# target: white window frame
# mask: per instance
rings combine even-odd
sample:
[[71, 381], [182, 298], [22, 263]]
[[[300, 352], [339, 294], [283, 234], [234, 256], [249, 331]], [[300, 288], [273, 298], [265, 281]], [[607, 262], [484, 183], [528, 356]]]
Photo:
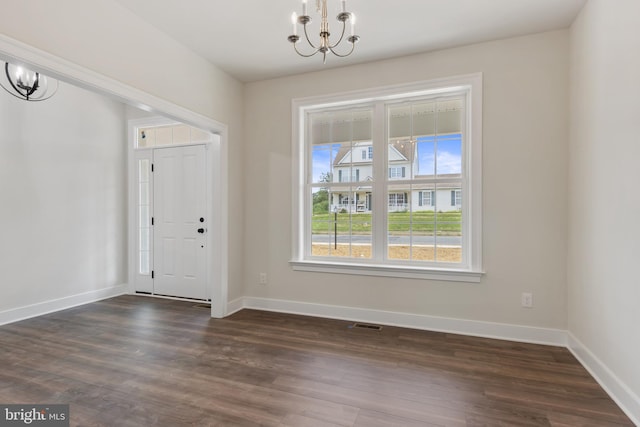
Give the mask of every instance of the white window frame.
[[[482, 73], [475, 73], [467, 75], [345, 93], [292, 100], [292, 156], [293, 160], [292, 193], [292, 255], [290, 264], [294, 270], [377, 276], [468, 282], [479, 282], [483, 274], [482, 263]], [[306, 239], [310, 232], [310, 220], [304, 216], [309, 212], [304, 207], [310, 203], [306, 185], [307, 166], [309, 157], [305, 140], [305, 117], [307, 112], [322, 108], [345, 107], [376, 103], [373, 120], [374, 135], [386, 134], [386, 109], [380, 106], [380, 101], [389, 102], [406, 98], [432, 97], [442, 94], [446, 95], [454, 93], [465, 97], [466, 127], [464, 131], [466, 142], [463, 148], [463, 185], [462, 202], [465, 207], [462, 224], [463, 261], [459, 264], [447, 264], [443, 267], [408, 263], [404, 264], [380, 262], [380, 256], [376, 256], [374, 247], [374, 256], [371, 260], [333, 259], [310, 257]], [[374, 201], [374, 211], [384, 209], [388, 201], [384, 190], [386, 182], [382, 180], [373, 181]], [[387, 219], [374, 216], [374, 241], [386, 242]], [[373, 159], [374, 169], [386, 171], [387, 156], [383, 155]], [[389, 141], [376, 141], [375, 135], [373, 145], [375, 151], [383, 154]]]

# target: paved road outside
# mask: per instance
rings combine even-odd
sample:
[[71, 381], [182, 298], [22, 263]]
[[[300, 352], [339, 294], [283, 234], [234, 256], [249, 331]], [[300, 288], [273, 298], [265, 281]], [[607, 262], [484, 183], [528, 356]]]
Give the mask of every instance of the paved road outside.
[[[434, 246], [434, 236], [404, 236], [389, 236], [388, 239], [389, 244], [394, 245], [409, 245], [410, 241], [414, 245], [423, 245]], [[338, 235], [338, 244], [344, 244], [348, 243], [357, 244], [371, 244], [371, 235], [355, 235], [351, 236], [345, 235]], [[438, 246], [461, 246], [462, 240], [462, 236], [437, 236], [437, 242]], [[314, 234], [312, 237], [312, 243], [334, 243], [334, 236], [326, 234]]]

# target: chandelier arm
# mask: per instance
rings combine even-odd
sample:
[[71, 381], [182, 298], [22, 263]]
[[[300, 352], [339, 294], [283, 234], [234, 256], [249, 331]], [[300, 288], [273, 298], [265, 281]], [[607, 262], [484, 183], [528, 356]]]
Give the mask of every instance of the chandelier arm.
[[307, 24], [304, 24], [303, 26], [305, 37], [310, 46], [314, 49], [316, 49], [316, 53], [318, 48], [312, 43], [308, 35], [307, 30]]
[[54, 79], [52, 79], [55, 83], [55, 89], [48, 96], [44, 97], [49, 91], [48, 87], [45, 92], [43, 92], [40, 98], [36, 97], [30, 97], [29, 100], [30, 101], [36, 102], [46, 100], [50, 98], [57, 93], [59, 86], [58, 81]]
[[36, 92], [39, 87], [40, 78], [40, 74], [36, 72], [35, 75], [35, 79], [34, 83], [32, 87], [29, 91], [29, 96]]
[[335, 44], [329, 46], [329, 48], [335, 55], [335, 52], [333, 52], [333, 48], [337, 47], [342, 41], [344, 37], [345, 33], [346, 25], [346, 21], [343, 21], [343, 26], [340, 38]]
[[314, 52], [310, 54], [305, 54], [299, 51], [297, 48], [296, 44], [295, 43], [293, 44], [295, 52], [299, 55], [303, 57], [311, 57], [318, 53], [320, 50], [317, 48], [315, 48]]
[[3, 84], [0, 83], [0, 86], [9, 94], [21, 100], [31, 102], [38, 102], [42, 101], [47, 100], [57, 92], [57, 88], [56, 87], [56, 91], [52, 93], [52, 94], [45, 98], [35, 98], [31, 97], [27, 98], [26, 96], [20, 96], [6, 88]]
[[340, 54], [335, 51], [332, 46], [329, 48], [331, 52], [335, 55], [339, 57], [345, 57], [349, 56], [353, 52], [355, 47], [355, 43], [352, 43], [352, 46], [349, 52], [345, 54]]
[[19, 99], [23, 100], [27, 99], [25, 97], [19, 96], [15, 94], [15, 93], [11, 91], [2, 84], [0, 84], [5, 91], [11, 95]]

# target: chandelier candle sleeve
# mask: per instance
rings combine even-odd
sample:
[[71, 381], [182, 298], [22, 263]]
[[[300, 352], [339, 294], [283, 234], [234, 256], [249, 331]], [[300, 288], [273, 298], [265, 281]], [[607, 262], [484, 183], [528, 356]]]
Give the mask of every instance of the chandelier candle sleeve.
[[298, 18], [296, 12], [293, 12], [291, 17], [293, 28], [293, 34], [294, 36], [297, 35], [297, 24]]

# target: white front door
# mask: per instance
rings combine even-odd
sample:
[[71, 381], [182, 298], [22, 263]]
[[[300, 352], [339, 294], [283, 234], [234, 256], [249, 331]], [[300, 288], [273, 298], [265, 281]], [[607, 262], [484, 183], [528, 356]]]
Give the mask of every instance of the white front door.
[[206, 170], [205, 147], [201, 145], [192, 146], [156, 149], [153, 154], [154, 200], [154, 251], [153, 261], [154, 278], [153, 282], [154, 294], [199, 299], [207, 299], [206, 278], [206, 234], [207, 230], [206, 205]]

